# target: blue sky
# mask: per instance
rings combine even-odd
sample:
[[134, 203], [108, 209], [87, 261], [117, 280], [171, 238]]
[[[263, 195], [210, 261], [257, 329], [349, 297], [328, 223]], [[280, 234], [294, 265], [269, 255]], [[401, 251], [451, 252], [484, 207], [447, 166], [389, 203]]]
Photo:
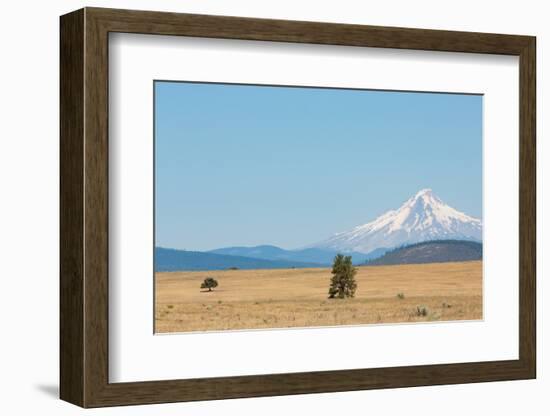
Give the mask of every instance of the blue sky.
[[155, 208], [156, 246], [193, 250], [205, 250], [228, 246], [270, 244], [286, 248], [298, 248], [324, 239], [333, 234], [370, 221], [387, 210], [396, 208], [420, 189], [431, 188], [444, 202], [470, 215], [481, 218], [482, 210], [482, 97], [477, 95], [442, 94], [355, 90], [171, 82], [157, 81], [155, 85]]

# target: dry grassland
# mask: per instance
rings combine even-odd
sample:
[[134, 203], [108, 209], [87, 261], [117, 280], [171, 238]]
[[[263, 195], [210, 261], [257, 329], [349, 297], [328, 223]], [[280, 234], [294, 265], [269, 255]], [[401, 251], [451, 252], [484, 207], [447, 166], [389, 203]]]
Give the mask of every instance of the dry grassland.
[[[354, 299], [326, 299], [331, 275], [329, 268], [248, 270], [234, 270], [199, 272], [176, 272], [156, 273], [156, 305], [155, 318], [156, 332], [178, 332], [247, 329], [350, 325], [431, 321], [466, 320], [482, 320], [482, 261], [409, 265], [359, 267], [356, 277], [358, 288]], [[200, 291], [200, 283], [209, 275], [218, 280], [219, 286], [211, 292]], [[425, 314], [420, 313], [424, 306]]]

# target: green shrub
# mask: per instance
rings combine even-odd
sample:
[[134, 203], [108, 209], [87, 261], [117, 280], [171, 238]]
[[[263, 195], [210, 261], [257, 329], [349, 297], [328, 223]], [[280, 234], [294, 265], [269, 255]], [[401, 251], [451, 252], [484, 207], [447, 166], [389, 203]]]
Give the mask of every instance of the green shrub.
[[218, 286], [218, 284], [217, 280], [212, 277], [206, 277], [200, 287], [202, 289], [208, 289], [209, 292], [213, 290], [212, 289]]
[[425, 317], [429, 315], [429, 309], [425, 306], [417, 306], [416, 311], [416, 316], [423, 317]]

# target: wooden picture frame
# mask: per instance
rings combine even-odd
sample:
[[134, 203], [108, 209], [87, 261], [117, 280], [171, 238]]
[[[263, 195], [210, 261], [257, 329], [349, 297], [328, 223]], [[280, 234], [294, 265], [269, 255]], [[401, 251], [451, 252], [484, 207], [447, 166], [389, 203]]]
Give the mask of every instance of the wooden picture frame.
[[[62, 16], [60, 22], [61, 37], [60, 52], [61, 81], [60, 102], [61, 165], [60, 176], [61, 197], [60, 232], [60, 398], [83, 407], [93, 407], [297, 394], [525, 379], [536, 378], [536, 239], [535, 58], [536, 42], [534, 37], [524, 36], [337, 24], [93, 8], [86, 8]], [[519, 57], [520, 182], [519, 191], [520, 211], [519, 296], [519, 360], [514, 360], [297, 373], [122, 383], [110, 383], [108, 377], [108, 171], [108, 35], [113, 32], [355, 46], [455, 52], [514, 55]]]

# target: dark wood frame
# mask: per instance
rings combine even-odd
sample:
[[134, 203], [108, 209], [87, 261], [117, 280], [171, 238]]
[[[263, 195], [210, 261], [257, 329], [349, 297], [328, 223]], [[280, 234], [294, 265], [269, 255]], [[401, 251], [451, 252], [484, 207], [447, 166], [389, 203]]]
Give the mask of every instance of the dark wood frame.
[[[536, 94], [535, 85], [536, 41], [534, 37], [524, 36], [336, 24], [92, 8], [85, 8], [60, 17], [60, 59], [61, 73], [60, 108], [61, 151], [60, 280], [60, 395], [62, 399], [83, 407], [92, 407], [327, 392], [536, 378], [536, 235], [535, 118]], [[108, 46], [109, 32], [118, 32], [356, 46], [511, 55], [519, 56], [520, 68], [519, 139], [520, 163], [520, 195], [519, 340], [519, 360], [280, 374], [126, 383], [109, 383], [108, 376]]]

